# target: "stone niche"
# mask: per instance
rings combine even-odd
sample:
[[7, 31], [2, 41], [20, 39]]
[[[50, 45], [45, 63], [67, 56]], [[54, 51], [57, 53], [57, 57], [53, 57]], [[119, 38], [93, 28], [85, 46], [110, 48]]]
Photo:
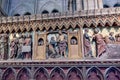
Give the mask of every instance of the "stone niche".
[[81, 41], [80, 37], [81, 39], [81, 37], [79, 32], [69, 32], [68, 35], [68, 42], [69, 50], [69, 54], [68, 55], [70, 59], [78, 59], [82, 58], [82, 52], [81, 48], [82, 50]]
[[34, 55], [33, 56], [34, 60], [41, 60], [46, 59], [46, 54], [45, 56], [46, 50], [46, 33], [41, 34], [35, 33], [35, 37], [34, 48]]

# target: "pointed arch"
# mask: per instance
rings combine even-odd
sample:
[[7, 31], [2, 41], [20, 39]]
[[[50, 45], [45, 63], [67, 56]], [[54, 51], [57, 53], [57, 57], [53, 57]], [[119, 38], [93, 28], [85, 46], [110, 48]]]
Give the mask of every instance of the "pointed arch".
[[12, 68], [7, 68], [3, 74], [2, 79], [5, 80], [16, 80], [16, 71]]
[[104, 26], [104, 22], [101, 20], [100, 19], [97, 23], [99, 24], [96, 26]]
[[112, 22], [111, 24], [110, 20], [107, 19], [105, 22], [105, 26], [112, 26]]
[[105, 76], [105, 80], [120, 80], [120, 70], [115, 67], [108, 67], [110, 68], [106, 69]]
[[17, 77], [16, 79], [19, 80], [30, 80], [31, 78], [31, 73], [29, 69], [25, 67], [24, 67], [18, 72]]
[[23, 14], [25, 15], [31, 15], [31, 13], [30, 12], [26, 12], [26, 13]]
[[78, 43], [78, 39], [74, 36], [72, 36], [72, 38], [70, 40], [71, 45], [77, 45]]
[[50, 80], [65, 80], [65, 74], [63, 70], [64, 69], [58, 68], [60, 67], [56, 67], [51, 71], [50, 76]]
[[90, 26], [91, 27], [97, 27], [97, 25], [95, 21], [91, 21]]
[[61, 29], [63, 30], [66, 30], [66, 28], [63, 24]]
[[83, 76], [79, 68], [75, 67], [73, 67], [69, 69], [67, 75], [67, 80], [83, 80]]
[[18, 13], [14, 14], [14, 16], [21, 16], [19, 15], [21, 14]]
[[59, 10], [55, 9], [54, 10], [53, 8], [52, 13], [59, 13]]
[[34, 79], [37, 80], [48, 80], [49, 77], [48, 72], [45, 68], [41, 67], [42, 68], [38, 68], [35, 72], [34, 75]]
[[120, 3], [117, 3], [113, 6], [116, 7], [120, 7]]
[[13, 17], [13, 15], [18, 14], [23, 15], [27, 12], [32, 13], [30, 14], [34, 13], [34, 10], [30, 8], [27, 4], [22, 3], [22, 4], [19, 5], [12, 10], [11, 11], [10, 13]]
[[[96, 67], [93, 67], [89, 68], [86, 74], [87, 74], [87, 80], [92, 80], [93, 79], [100, 80], [104, 80], [104, 78], [102, 72]], [[92, 77], [94, 74], [94, 78]]]
[[104, 4], [103, 7], [105, 8], [109, 8], [110, 6], [106, 4]]
[[[38, 13], [42, 13], [44, 9], [45, 10], [46, 10], [50, 13], [52, 13], [52, 10], [54, 10], [54, 8], [60, 12], [62, 11], [61, 7], [60, 6], [56, 4], [57, 3], [53, 1], [49, 1], [44, 4], [42, 6], [38, 11]], [[50, 7], [50, 8], [49, 9], [49, 7]]]
[[59, 31], [59, 27], [57, 25], [54, 30], [57, 31]]
[[44, 11], [43, 9], [42, 14], [49, 14], [49, 11], [45, 10]]
[[89, 23], [86, 21], [84, 21], [83, 26], [84, 27], [89, 27]]
[[119, 26], [119, 24], [120, 24], [118, 20], [114, 19], [113, 22], [112, 26]]

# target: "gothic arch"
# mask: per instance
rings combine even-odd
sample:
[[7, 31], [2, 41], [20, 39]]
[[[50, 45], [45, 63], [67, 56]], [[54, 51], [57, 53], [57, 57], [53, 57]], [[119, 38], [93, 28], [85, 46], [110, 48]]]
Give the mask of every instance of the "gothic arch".
[[49, 77], [48, 72], [45, 68], [41, 67], [42, 68], [38, 68], [35, 72], [34, 75], [34, 79], [37, 80], [48, 80]]
[[90, 27], [97, 27], [96, 21], [94, 21], [92, 20], [90, 24]]
[[45, 10], [44, 11], [43, 9], [42, 14], [49, 14], [49, 11]]
[[109, 8], [110, 6], [106, 4], [104, 4], [103, 7], [105, 8]]
[[103, 26], [104, 26], [104, 22], [101, 20], [100, 19], [97, 23], [99, 24], [96, 26], [100, 26], [98, 25]]
[[14, 16], [21, 16], [19, 15], [21, 14], [18, 13], [14, 14]]
[[89, 23], [86, 21], [84, 21], [83, 26], [84, 27], [89, 27]]
[[10, 13], [12, 16], [16, 14], [24, 15], [26, 12], [32, 13], [30, 14], [34, 13], [34, 9], [33, 11], [27, 4], [21, 4], [19, 5], [13, 9]]
[[30, 12], [26, 12], [26, 13], [23, 14], [25, 15], [31, 15], [31, 13]]
[[117, 3], [113, 6], [116, 7], [120, 7], [120, 3]]
[[[99, 80], [104, 80], [103, 74], [101, 72], [97, 67], [93, 67], [88, 69], [86, 75], [87, 75], [86, 79], [87, 77], [87, 80], [94, 80], [92, 79]], [[94, 77], [95, 78], [92, 77], [93, 75]]]
[[71, 45], [77, 45], [78, 43], [78, 39], [74, 36], [72, 36], [72, 38], [70, 40]]
[[2, 80], [16, 80], [16, 71], [12, 68], [7, 68], [3, 74], [2, 76]]
[[114, 19], [113, 22], [112, 26], [113, 25], [114, 27], [114, 25], [118, 26], [120, 23], [118, 20]]
[[112, 22], [111, 24], [110, 20], [106, 19], [105, 24], [105, 26], [112, 26]]
[[55, 9], [54, 10], [53, 8], [52, 13], [59, 13], [59, 10]]
[[[61, 7], [58, 5], [56, 5], [58, 4], [53, 1], [49, 1], [45, 3], [38, 11], [38, 13], [42, 13], [45, 9], [46, 10], [50, 13], [52, 13], [52, 10], [56, 9], [57, 10], [60, 12], [63, 10], [59, 8]], [[49, 8], [50, 7], [52, 8]]]
[[109, 67], [105, 72], [105, 80], [120, 80], [120, 70], [115, 67]]
[[25, 67], [24, 67], [22, 68], [21, 68], [17, 75], [17, 78], [15, 79], [20, 80], [30, 80], [31, 78], [31, 73], [29, 69]]
[[60, 67], [56, 67], [51, 71], [50, 76], [50, 80], [65, 80], [65, 74], [63, 70], [64, 69], [58, 68]]
[[83, 80], [83, 76], [79, 68], [75, 67], [73, 67], [69, 69], [67, 73], [67, 80]]

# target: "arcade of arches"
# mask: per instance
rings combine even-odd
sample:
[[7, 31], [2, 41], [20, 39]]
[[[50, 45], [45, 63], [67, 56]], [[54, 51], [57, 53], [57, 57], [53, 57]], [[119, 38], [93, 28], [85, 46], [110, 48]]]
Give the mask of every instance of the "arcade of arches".
[[120, 80], [120, 72], [119, 68], [113, 67], [105, 68], [107, 67], [102, 67], [102, 70], [99, 69], [101, 68], [95, 67], [87, 67], [85, 68], [80, 66], [76, 67], [69, 67], [65, 66], [61, 68], [59, 67], [45, 67], [47, 68], [39, 67], [35, 67], [31, 66], [33, 67], [24, 67], [22, 68], [18, 67], [14, 67], [6, 68], [3, 70], [1, 70], [0, 79], [3, 80]]

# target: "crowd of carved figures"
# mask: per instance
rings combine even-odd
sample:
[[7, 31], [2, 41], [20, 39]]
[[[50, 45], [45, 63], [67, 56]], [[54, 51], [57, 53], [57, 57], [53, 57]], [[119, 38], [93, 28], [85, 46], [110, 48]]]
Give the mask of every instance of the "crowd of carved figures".
[[[113, 33], [115, 32], [109, 32], [109, 35], [104, 36], [104, 35], [100, 33], [100, 29], [99, 28], [95, 28], [93, 33], [91, 37], [89, 34], [87, 33], [89, 33], [89, 29], [87, 28], [85, 29], [84, 30], [83, 38], [84, 50], [84, 56], [86, 57], [91, 56], [89, 57], [94, 57], [93, 55], [92, 46], [94, 41], [95, 43], [96, 57], [98, 57], [98, 58], [102, 56], [104, 57], [106, 53], [106, 55], [111, 55], [114, 56], [110, 53], [114, 53], [119, 52], [119, 48], [120, 48], [119, 44], [120, 40], [119, 41], [120, 36], [119, 35], [120, 33], [116, 34]], [[113, 47], [117, 48], [115, 49], [111, 47]], [[105, 57], [107, 58], [109, 56]], [[118, 55], [117, 53], [116, 55]]]
[[19, 37], [16, 37], [16, 35], [13, 35], [13, 37], [10, 43], [10, 59], [14, 59], [16, 58], [20, 59], [18, 58], [25, 59], [31, 59], [32, 53], [32, 38], [30, 34], [26, 34], [28, 35], [19, 35]]
[[48, 40], [47, 49], [48, 58], [52, 58], [63, 57], [61, 56], [67, 57], [67, 51], [66, 51], [68, 46], [67, 43], [67, 35], [66, 35], [64, 31], [64, 33], [61, 31], [59, 31], [59, 32], [52, 35], [48, 35], [48, 38], [50, 37], [50, 39], [48, 39]]
[[[99, 28], [92, 28], [92, 32], [91, 36], [89, 31], [91, 29], [89, 28], [84, 28], [83, 31], [83, 37], [79, 38], [82, 39], [83, 39], [83, 49], [82, 53], [83, 57], [88, 58], [101, 58], [99, 57], [108, 58], [106, 55], [109, 55], [109, 58], [115, 58], [119, 58], [120, 54], [119, 53], [120, 44], [119, 46], [120, 40], [120, 34], [118, 30], [117, 33], [113, 31], [109, 31], [107, 34], [109, 35], [103, 35], [105, 34], [101, 33], [101, 29]], [[32, 34], [30, 33], [26, 34], [16, 33], [18, 34], [1, 34], [0, 37], [0, 58], [1, 60], [12, 59], [32, 59], [33, 49], [34, 39], [33, 32]], [[68, 58], [69, 53], [68, 36], [68, 32], [69, 32], [71, 31], [60, 30], [58, 31], [47, 32], [46, 37], [47, 35], [47, 39], [45, 40], [41, 40], [43, 39], [38, 40], [38, 46], [40, 46], [44, 45], [45, 42], [46, 46], [46, 59], [55, 58]], [[79, 45], [78, 42], [77, 38], [73, 36], [70, 41], [70, 45]], [[78, 30], [73, 30], [71, 32], [80, 31]], [[113, 52], [115, 54], [110, 54]], [[10, 36], [12, 35], [12, 39]], [[80, 33], [79, 35], [81, 35]]]
[[31, 59], [32, 53], [31, 49], [32, 51], [32, 40], [30, 39], [32, 39], [30, 35], [29, 34], [27, 35], [19, 35], [19, 37], [15, 35], [17, 34], [13, 34], [13, 38], [12, 39], [8, 39], [11, 37], [7, 35], [9, 34], [1, 34], [0, 39], [0, 44], [1, 42], [0, 46], [1, 44], [0, 49], [0, 54], [1, 60], [6, 59], [4, 60], [9, 59]]
[[[20, 69], [17, 73], [17, 70], [13, 68], [9, 68], [3, 72], [3, 75], [1, 75], [2, 80], [34, 80], [32, 79], [37, 80], [120, 80], [120, 73], [119, 69], [118, 69], [114, 67], [107, 68], [104, 72], [102, 72], [96, 67], [88, 68], [88, 70], [86, 70], [85, 74], [82, 74], [81, 69], [77, 68], [78, 67], [73, 67], [69, 69], [68, 70], [66, 74], [64, 71], [64, 70], [58, 67], [53, 68], [53, 70], [50, 70], [50, 72], [45, 68], [37, 68], [33, 73], [35, 74], [31, 74], [31, 69], [29, 68], [23, 67], [25, 68]], [[85, 77], [82, 76], [85, 75]], [[34, 77], [31, 77], [32, 76]]]

